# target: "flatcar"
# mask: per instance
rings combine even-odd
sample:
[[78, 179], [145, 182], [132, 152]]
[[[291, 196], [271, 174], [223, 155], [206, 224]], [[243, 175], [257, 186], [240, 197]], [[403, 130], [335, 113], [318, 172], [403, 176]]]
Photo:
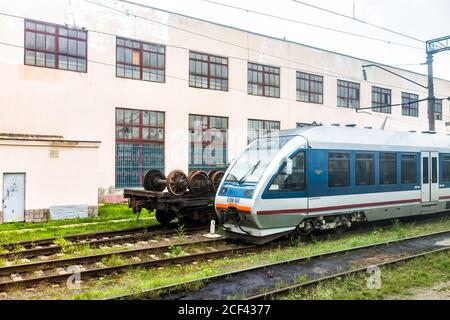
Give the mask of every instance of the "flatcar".
[[319, 126], [287, 130], [262, 137], [248, 145], [230, 165], [216, 193], [215, 204], [216, 213], [228, 236], [256, 243], [263, 243], [291, 234], [302, 236], [318, 230], [345, 229], [355, 223], [435, 213], [450, 209], [450, 136], [425, 133], [400, 132], [350, 127]]

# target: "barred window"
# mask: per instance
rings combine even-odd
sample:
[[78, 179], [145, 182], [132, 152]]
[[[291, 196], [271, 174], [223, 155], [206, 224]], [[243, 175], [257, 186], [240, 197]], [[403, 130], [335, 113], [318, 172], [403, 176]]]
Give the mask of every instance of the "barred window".
[[148, 43], [121, 38], [116, 38], [116, 75], [117, 77], [141, 80], [156, 82], [165, 82], [165, 46], [156, 44]]
[[406, 116], [417, 117], [418, 117], [418, 112], [419, 104], [418, 99], [419, 101], [419, 96], [415, 94], [405, 93], [407, 92], [402, 92], [402, 115]]
[[297, 72], [296, 75], [297, 101], [305, 102], [310, 103], [323, 104], [323, 76], [315, 75], [301, 72]]
[[360, 107], [360, 85], [361, 84], [342, 80], [338, 80], [337, 85], [337, 103], [338, 107], [357, 109]]
[[280, 98], [280, 68], [264, 65], [252, 63], [248, 62], [248, 94], [262, 96]]
[[249, 119], [248, 122], [248, 143], [249, 143], [263, 136], [272, 132], [276, 132], [280, 130], [280, 122], [278, 121], [260, 120]]
[[157, 169], [164, 172], [165, 113], [157, 111], [136, 110], [117, 108], [116, 111], [116, 188], [133, 188], [142, 187], [144, 174], [151, 169]]
[[227, 58], [194, 52], [190, 52], [189, 59], [189, 85], [193, 87], [210, 89], [224, 91], [228, 91], [228, 60]]
[[391, 90], [377, 87], [372, 87], [372, 111], [376, 112], [385, 113], [391, 113]]
[[198, 170], [213, 170], [226, 169], [227, 161], [227, 144], [228, 118], [224, 117], [201, 115], [195, 115], [189, 114], [189, 171]]
[[87, 72], [87, 31], [79, 29], [65, 27], [58, 25], [28, 20], [25, 20], [25, 64], [28, 65], [66, 70], [80, 72]]
[[437, 120], [441, 120], [443, 119], [442, 112], [442, 100], [435, 100], [435, 119]]

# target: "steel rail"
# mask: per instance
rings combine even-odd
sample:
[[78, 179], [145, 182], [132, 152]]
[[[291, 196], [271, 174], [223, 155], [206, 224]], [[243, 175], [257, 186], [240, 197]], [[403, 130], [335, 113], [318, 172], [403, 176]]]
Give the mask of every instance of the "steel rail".
[[266, 264], [259, 266], [253, 267], [212, 276], [194, 280], [163, 286], [156, 288], [142, 291], [138, 293], [127, 294], [113, 297], [104, 300], [122, 300], [135, 299], [150, 296], [154, 296], [155, 293], [165, 292], [169, 291], [174, 292], [183, 292], [182, 287], [191, 287], [191, 285], [202, 283], [206, 283], [223, 279], [232, 276], [230, 277], [246, 272], [250, 272], [272, 267], [285, 265], [328, 257], [335, 255], [344, 254], [360, 250], [367, 250], [379, 247], [386, 246], [407, 241], [416, 240], [440, 235], [450, 233], [450, 229], [447, 230], [399, 239], [386, 241], [368, 245], [354, 247], [352, 248], [328, 252], [327, 252], [305, 257], [292, 259], [279, 262]]
[[154, 225], [143, 227], [135, 227], [110, 231], [101, 231], [97, 232], [85, 233], [70, 235], [59, 237], [55, 237], [32, 240], [27, 241], [23, 241], [8, 243], [0, 245], [3, 248], [7, 250], [14, 250], [15, 247], [20, 246], [26, 248], [31, 248], [36, 246], [49, 245], [53, 244], [56, 239], [63, 238], [69, 241], [76, 241], [87, 240], [95, 238], [106, 237], [110, 237], [124, 235], [132, 233], [146, 232], [150, 231], [163, 230], [170, 230], [171, 228], [175, 228], [178, 224], [171, 224], [167, 226], [158, 225]]
[[[177, 233], [177, 230], [171, 229], [163, 229], [161, 230], [138, 232], [130, 234], [117, 235], [108, 237], [104, 235], [81, 240], [72, 244], [77, 245], [88, 245], [93, 248], [95, 248], [107, 244], [114, 244], [151, 239], [152, 237], [164, 235], [172, 235]], [[0, 259], [23, 258], [27, 258], [46, 255], [56, 254], [61, 252], [62, 247], [54, 243], [45, 247], [38, 247], [17, 251], [8, 252], [4, 253], [0, 253]], [[207, 230], [205, 227], [199, 227], [197, 228], [187, 229], [183, 232], [188, 232], [190, 233]]]
[[[100, 275], [108, 274], [116, 272], [121, 272], [127, 269], [136, 267], [145, 268], [157, 267], [172, 264], [176, 264], [201, 260], [202, 259], [213, 258], [252, 251], [260, 247], [256, 245], [251, 245], [242, 247], [220, 250], [203, 253], [191, 254], [189, 255], [163, 259], [131, 263], [118, 266], [104, 267], [86, 270], [80, 270], [79, 274], [81, 279], [91, 278]], [[14, 281], [0, 282], [0, 290], [5, 290], [13, 288], [26, 287], [36, 285], [45, 282], [51, 282], [51, 283], [67, 281], [72, 274], [73, 273], [66, 273], [62, 274], [56, 274], [25, 279]]]
[[5, 276], [17, 273], [30, 272], [55, 268], [58, 267], [74, 265], [80, 265], [88, 263], [92, 263], [100, 261], [105, 258], [109, 258], [113, 256], [128, 257], [136, 256], [140, 254], [155, 254], [160, 253], [165, 250], [170, 250], [171, 247], [175, 246], [183, 248], [192, 245], [206, 244], [213, 243], [223, 242], [227, 240], [226, 238], [221, 238], [219, 239], [208, 239], [197, 241], [187, 242], [170, 245], [162, 245], [150, 247], [125, 250], [90, 255], [43, 261], [0, 267], [0, 276]]
[[383, 267], [397, 264], [433, 254], [444, 252], [450, 250], [450, 247], [446, 247], [438, 249], [411, 255], [404, 257], [371, 265], [352, 270], [339, 273], [316, 279], [302, 283], [292, 285], [282, 288], [270, 291], [257, 295], [246, 297], [245, 296], [244, 300], [265, 300], [270, 299], [274, 297], [294, 290], [301, 289], [314, 286], [318, 284], [338, 278], [343, 277], [355, 275], [364, 272], [366, 272], [368, 267], [373, 266]]

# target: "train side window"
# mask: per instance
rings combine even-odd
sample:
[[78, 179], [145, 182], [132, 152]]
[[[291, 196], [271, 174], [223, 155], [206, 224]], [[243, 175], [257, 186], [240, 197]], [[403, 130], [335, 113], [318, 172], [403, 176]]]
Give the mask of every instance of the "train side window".
[[442, 158], [442, 164], [443, 182], [450, 182], [450, 155], [443, 155]]
[[356, 153], [356, 185], [359, 186], [374, 185], [375, 181], [374, 157], [374, 154], [366, 153]]
[[269, 189], [270, 192], [294, 192], [301, 191], [305, 190], [306, 186], [305, 165], [305, 153], [300, 151], [292, 160], [292, 174], [286, 174], [284, 169], [286, 165], [285, 163], [275, 178], [272, 183]]
[[432, 157], [432, 183], [437, 183], [437, 157]]
[[401, 157], [401, 183], [404, 184], [412, 184], [417, 182], [417, 168], [416, 155], [408, 154], [402, 154]]
[[385, 185], [392, 184], [396, 184], [397, 182], [397, 167], [396, 154], [394, 153], [380, 153], [379, 165], [380, 167], [380, 184]]
[[344, 187], [350, 185], [350, 153], [336, 153], [330, 152], [328, 156], [328, 183], [329, 187]]

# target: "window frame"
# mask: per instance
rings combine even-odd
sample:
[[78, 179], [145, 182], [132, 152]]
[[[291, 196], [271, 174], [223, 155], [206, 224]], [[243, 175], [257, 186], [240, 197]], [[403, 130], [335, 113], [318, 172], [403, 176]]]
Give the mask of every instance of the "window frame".
[[[379, 152], [378, 156], [379, 178], [379, 185], [382, 186], [387, 186], [398, 185], [398, 162], [399, 158], [396, 152]], [[385, 154], [394, 155], [394, 159], [393, 163], [395, 164], [395, 171], [394, 169], [395, 174], [394, 175], [395, 181], [391, 183], [383, 183], [382, 180], [382, 168], [381, 163], [382, 159], [382, 155], [384, 155]]]
[[[440, 161], [440, 163], [441, 167], [439, 171], [441, 179], [441, 182], [444, 184], [450, 184], [450, 154], [448, 153], [442, 153], [439, 155]], [[448, 167], [448, 179], [446, 180], [445, 172], [446, 172], [444, 165], [445, 162], [448, 162], [449, 166]], [[446, 157], [447, 159], [447, 160], [445, 159]]]
[[269, 190], [275, 181], [281, 173], [286, 165], [284, 162], [278, 169], [276, 173], [270, 180], [264, 192], [273, 195], [271, 196], [278, 195], [285, 195], [302, 193], [306, 192], [308, 183], [307, 178], [307, 171], [308, 173], [307, 164], [307, 154], [305, 150], [300, 150], [288, 157], [293, 161], [298, 155], [303, 155], [303, 182], [302, 189], [296, 190]]
[[[259, 131], [256, 138], [252, 140], [250, 140], [250, 121], [262, 123], [262, 130], [267, 130], [267, 133], [264, 134], [268, 134], [272, 132], [276, 132], [276, 130], [280, 131], [281, 129], [281, 122], [276, 120], [271, 120], [253, 119], [247, 119], [247, 138], [248, 144], [260, 138]], [[278, 124], [278, 129], [276, 129], [272, 130], [267, 127], [268, 124]]]
[[[166, 143], [165, 145], [166, 137], [166, 131], [165, 127], [166, 123], [166, 112], [157, 110], [149, 110], [126, 108], [117, 107], [114, 109], [115, 115], [115, 124], [114, 128], [115, 132], [115, 187], [119, 189], [128, 188], [136, 188], [135, 186], [131, 187], [118, 187], [118, 179], [117, 164], [118, 158], [117, 149], [119, 145], [126, 145], [137, 146], [140, 150], [141, 153], [145, 145], [161, 145], [163, 150], [162, 159], [163, 166], [165, 166], [166, 156], [165, 158]], [[129, 139], [119, 138], [117, 128], [126, 126], [139, 127], [139, 139]], [[118, 109], [124, 112], [129, 111], [139, 113], [138, 125], [128, 124], [125, 122], [118, 122], [117, 113]], [[152, 126], [143, 124], [143, 114], [146, 112], [155, 112], [163, 115], [163, 121], [162, 125], [158, 125]], [[143, 139], [143, 128], [150, 128], [150, 127], [163, 130], [163, 140], [155, 140]], [[138, 158], [139, 164], [137, 168], [139, 177], [139, 184], [138, 188], [142, 187], [144, 171], [143, 170], [143, 161], [144, 155], [138, 152]]]
[[[371, 111], [379, 113], [392, 114], [392, 90], [390, 89], [374, 86], [372, 86], [372, 106]], [[383, 97], [389, 97], [389, 101], [388, 103], [382, 102], [376, 102], [375, 99], [375, 95], [378, 95], [376, 94], [382, 95], [380, 99], [381, 100], [383, 100]], [[383, 111], [385, 110], [390, 110], [388, 111]]]
[[[337, 106], [341, 108], [354, 109], [356, 110], [360, 108], [361, 88], [361, 87], [360, 83], [344, 80], [338, 79], [337, 82]], [[351, 97], [350, 93], [352, 89], [356, 90], [357, 96], [357, 98], [355, 98]], [[341, 96], [340, 93], [341, 89], [342, 89], [346, 91], [346, 96]], [[351, 102], [355, 103], [356, 101], [357, 105], [356, 107], [351, 106]], [[346, 105], [340, 105], [340, 101], [344, 101]]]
[[[443, 119], [443, 100], [439, 99], [436, 99], [435, 102], [435, 120], [438, 121], [442, 121]], [[440, 110], [438, 113], [437, 109], [437, 105], [439, 104], [440, 106]], [[439, 113], [440, 117], [438, 118], [437, 116]]]
[[[167, 49], [165, 45], [157, 43], [153, 43], [134, 39], [116, 36], [115, 55], [115, 74], [117, 78], [125, 79], [130, 80], [134, 80], [145, 81], [155, 83], [166, 83], [166, 55]], [[118, 48], [124, 48], [124, 57], [125, 57], [125, 49], [132, 49], [132, 61], [133, 59], [133, 54], [135, 51], [139, 53], [139, 64], [135, 64], [126, 62], [124, 58], [124, 61], [118, 61]], [[155, 54], [158, 56], [158, 61], [160, 55], [162, 55], [164, 67], [162, 68], [155, 67], [149, 66], [144, 65], [144, 53]], [[144, 79], [144, 69], [154, 70], [163, 72], [163, 81], [157, 81], [149, 79], [150, 80]], [[137, 68], [139, 68], [139, 78], [129, 77], [125, 77], [125, 67]], [[155, 46], [163, 49], [163, 53], [160, 53], [159, 50], [155, 51], [144, 49], [144, 44], [150, 47]], [[118, 65], [123, 65], [124, 71], [124, 76], [118, 75]], [[126, 44], [120, 45], [118, 43], [121, 39], [125, 43], [130, 40], [132, 43], [131, 47], [124, 45]], [[134, 47], [133, 43], [139, 43], [139, 48]]]
[[[324, 105], [324, 76], [300, 71], [296, 71], [296, 101], [300, 102], [318, 104]], [[312, 90], [312, 83], [321, 85], [321, 89], [318, 93]], [[308, 90], [301, 90], [301, 80], [307, 81], [308, 85]], [[302, 93], [307, 94], [308, 98], [307, 100], [303, 100], [299, 98], [299, 93]], [[317, 102], [312, 100], [312, 95], [317, 95], [321, 97], [321, 101]], [[312, 80], [311, 77], [316, 77], [321, 80]], [[302, 76], [306, 76], [308, 78], [302, 78]], [[300, 80], [300, 85], [298, 84]]]
[[[416, 154], [414, 153], [400, 153], [399, 162], [400, 160], [400, 184], [403, 185], [410, 185], [417, 184], [418, 182], [417, 171], [418, 173], [418, 166], [417, 162], [418, 158]], [[414, 181], [410, 182], [408, 181], [404, 182], [403, 169], [403, 163], [404, 159], [402, 158], [405, 156], [413, 156], [414, 158], [414, 162], [413, 161], [409, 161], [414, 163], [416, 169], [414, 173]], [[429, 166], [431, 165], [431, 159], [430, 157]], [[431, 177], [428, 178], [431, 179]]]
[[[418, 118], [419, 116], [419, 104], [418, 99], [419, 101], [419, 95], [406, 92], [402, 92], [402, 97], [401, 95], [402, 103], [402, 116], [414, 117]], [[413, 111], [417, 111], [416, 112], [415, 116]], [[414, 101], [418, 101], [414, 103], [410, 103]]]
[[[31, 19], [24, 19], [24, 48], [23, 55], [24, 53], [23, 61], [24, 65], [28, 66], [67, 71], [82, 73], [88, 73], [88, 64], [89, 48], [88, 44], [89, 40], [88, 30], [81, 28], [76, 28], [68, 26]], [[54, 51], [41, 50], [36, 48], [27, 48], [27, 32], [31, 32], [35, 34], [42, 34], [46, 36], [49, 35], [54, 36]], [[77, 41], [77, 52], [78, 50], [78, 41], [84, 42], [85, 48], [85, 57], [69, 54], [68, 49], [66, 53], [60, 53], [59, 43], [60, 37]], [[34, 52], [36, 63], [36, 53], [53, 54], [54, 56], [54, 67], [45, 65], [31, 64], [27, 63], [27, 51], [31, 51]], [[77, 59], [77, 70], [72, 70], [68, 68], [67, 69], [59, 67], [60, 56], [64, 56], [67, 58], [72, 58]], [[55, 29], [53, 34], [50, 32], [30, 29], [27, 25], [29, 23], [43, 25], [46, 27], [51, 27]], [[78, 35], [79, 31], [84, 34], [84, 39], [79, 37], [74, 37], [67, 35], [60, 35], [60, 28], [76, 31]], [[78, 59], [81, 59], [85, 60], [85, 70], [78, 70]]]
[[[271, 98], [281, 98], [281, 68], [274, 66], [261, 64], [248, 61], [247, 64], [247, 94], [255, 96], [261, 96]], [[250, 82], [249, 72], [256, 72], [258, 77], [260, 72], [262, 75], [262, 83], [257, 80], [255, 82], [253, 78]], [[262, 94], [254, 94], [252, 90], [250, 93], [250, 86], [255, 86], [256, 84], [257, 87], [262, 86]], [[266, 86], [274, 89], [278, 89], [278, 95], [268, 95], [266, 92]], [[275, 78], [274, 79], [276, 82], [276, 77], [278, 77], [278, 85], [270, 85], [270, 77], [272, 74]], [[269, 78], [269, 83], [266, 82], [266, 74]], [[278, 72], [274, 72], [270, 71], [271, 69], [278, 70]], [[261, 66], [261, 70], [257, 69]]]
[[[229, 58], [221, 56], [205, 53], [197, 51], [189, 51], [189, 77], [188, 79], [189, 87], [200, 89], [205, 89], [218, 91], [229, 92]], [[203, 63], [207, 63], [207, 74], [206, 76], [200, 73], [192, 72], [191, 69], [191, 61]], [[211, 76], [211, 65], [222, 66], [226, 66], [226, 77], [221, 77], [215, 76]], [[207, 87], [196, 86], [191, 84], [191, 76], [198, 77], [207, 77]], [[219, 89], [211, 87], [211, 79], [215, 79], [223, 81], [226, 81], [226, 89]], [[192, 54], [197, 55], [203, 55], [207, 56], [207, 60], [198, 59], [191, 56]], [[213, 59], [218, 59], [226, 60], [226, 64], [210, 61]]]
[[[328, 173], [327, 180], [328, 188], [343, 188], [350, 187], [352, 184], [352, 179], [351, 158], [352, 160], [351, 152], [339, 151], [329, 151], [327, 157], [327, 167]], [[347, 161], [348, 165], [348, 170], [347, 175], [348, 183], [344, 185], [337, 186], [333, 185], [332, 187], [330, 180], [330, 172], [331, 172], [330, 168], [331, 154], [335, 154], [346, 155], [348, 156], [347, 159], [341, 159], [337, 158], [337, 160], [342, 161]]]
[[[355, 152], [355, 186], [358, 187], [367, 187], [376, 185], [376, 157], [374, 153], [370, 152], [363, 152], [357, 151], [359, 152]], [[367, 161], [368, 159], [367, 158], [363, 159], [358, 159], [358, 156], [364, 156], [362, 155], [366, 156], [369, 155], [371, 159], [372, 163], [371, 178], [371, 183], [367, 184], [362, 184], [358, 183], [358, 167], [357, 165], [358, 161], [363, 161], [361, 160]]]
[[[209, 166], [204, 164], [203, 165], [204, 159], [202, 158], [202, 164], [192, 163], [193, 159], [191, 159], [192, 147], [195, 141], [191, 141], [191, 134], [194, 133], [195, 135], [195, 128], [191, 128], [191, 117], [207, 117], [207, 125], [205, 129], [202, 125], [202, 153], [203, 153], [205, 147], [211, 144], [211, 136], [207, 136], [208, 140], [204, 139], [205, 135], [203, 133], [205, 131], [212, 129], [211, 124], [211, 118], [217, 118], [226, 119], [226, 125], [225, 129], [214, 129], [216, 130], [220, 130], [224, 136], [224, 147], [225, 157], [223, 166], [217, 167], [219, 169], [228, 165], [229, 152], [228, 151], [229, 144], [228, 141], [229, 121], [229, 117], [212, 115], [200, 114], [189, 113], [188, 118], [188, 171], [191, 172], [194, 170], [197, 170], [196, 167]], [[194, 132], [190, 131], [194, 129]]]

